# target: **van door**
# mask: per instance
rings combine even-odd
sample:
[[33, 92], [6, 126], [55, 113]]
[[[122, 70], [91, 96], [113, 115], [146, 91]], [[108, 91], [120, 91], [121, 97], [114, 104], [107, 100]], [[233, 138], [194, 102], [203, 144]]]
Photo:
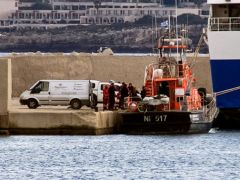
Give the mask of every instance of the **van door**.
[[37, 99], [38, 99], [39, 103], [39, 105], [48, 105], [49, 103], [49, 82], [47, 81], [39, 81], [31, 90], [31, 96]]
[[54, 105], [68, 105], [70, 101], [70, 97], [73, 93], [73, 91], [71, 90], [73, 86], [73, 82], [69, 81], [53, 81], [52, 83], [51, 81], [50, 87], [49, 100], [49, 104]]
[[99, 83], [98, 92], [97, 97], [98, 95], [98, 102], [103, 102], [103, 89], [105, 85], [108, 85], [105, 83]]

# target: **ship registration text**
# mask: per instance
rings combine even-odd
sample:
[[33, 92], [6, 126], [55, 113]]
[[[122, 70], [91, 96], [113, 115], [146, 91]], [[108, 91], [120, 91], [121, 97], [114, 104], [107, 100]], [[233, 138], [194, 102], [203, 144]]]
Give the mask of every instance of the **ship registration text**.
[[144, 122], [153, 122], [151, 121], [155, 122], [153, 121], [158, 122], [165, 122], [167, 118], [167, 115], [157, 115], [153, 116], [149, 115], [145, 115], [144, 118]]

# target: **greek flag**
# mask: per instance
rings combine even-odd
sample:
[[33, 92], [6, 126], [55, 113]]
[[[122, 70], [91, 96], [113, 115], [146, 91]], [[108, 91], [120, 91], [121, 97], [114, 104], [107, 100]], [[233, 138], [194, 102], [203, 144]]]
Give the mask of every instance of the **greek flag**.
[[163, 22], [161, 22], [160, 26], [163, 27], [167, 27], [168, 25], [168, 20], [167, 20]]

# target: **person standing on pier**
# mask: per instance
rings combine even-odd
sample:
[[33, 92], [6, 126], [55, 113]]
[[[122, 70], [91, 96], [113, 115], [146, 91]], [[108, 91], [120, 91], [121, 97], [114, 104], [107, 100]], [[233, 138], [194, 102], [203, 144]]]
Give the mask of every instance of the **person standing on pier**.
[[109, 87], [108, 85], [105, 85], [103, 89], [103, 110], [107, 110], [108, 109], [109, 95], [109, 91], [108, 93]]
[[131, 98], [133, 93], [133, 88], [132, 83], [129, 83], [128, 88], [128, 93]]
[[141, 98], [144, 99], [146, 96], [146, 90], [145, 86], [142, 86], [141, 94]]
[[119, 107], [122, 109], [124, 109], [124, 97], [125, 99], [128, 95], [128, 91], [127, 84], [124, 82], [122, 82], [122, 85], [120, 89], [120, 98]]
[[108, 90], [109, 96], [109, 107], [108, 105], [109, 108], [107, 109], [112, 110], [114, 109], [115, 101], [115, 90], [114, 83], [111, 83], [111, 84]]

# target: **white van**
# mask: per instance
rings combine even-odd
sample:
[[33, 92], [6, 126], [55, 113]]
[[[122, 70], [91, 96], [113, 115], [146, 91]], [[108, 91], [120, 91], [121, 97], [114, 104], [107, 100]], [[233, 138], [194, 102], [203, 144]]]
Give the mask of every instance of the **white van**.
[[[93, 86], [93, 91], [94, 97], [96, 102], [101, 103], [103, 102], [103, 89], [105, 85], [109, 85], [110, 87], [110, 83], [108, 82], [103, 82], [96, 80], [90, 80], [93, 85], [92, 88]], [[121, 83], [116, 83], [114, 82], [115, 90], [116, 90], [115, 92], [116, 96], [117, 98], [119, 91], [120, 91]], [[116, 100], [114, 101], [118, 102], [118, 99], [116, 98]]]
[[23, 105], [27, 105], [29, 108], [34, 109], [41, 105], [69, 105], [74, 109], [79, 109], [84, 105], [93, 107], [95, 103], [94, 100], [92, 92], [92, 85], [90, 81], [88, 80], [39, 80], [28, 90], [24, 91], [20, 96], [20, 103]]

